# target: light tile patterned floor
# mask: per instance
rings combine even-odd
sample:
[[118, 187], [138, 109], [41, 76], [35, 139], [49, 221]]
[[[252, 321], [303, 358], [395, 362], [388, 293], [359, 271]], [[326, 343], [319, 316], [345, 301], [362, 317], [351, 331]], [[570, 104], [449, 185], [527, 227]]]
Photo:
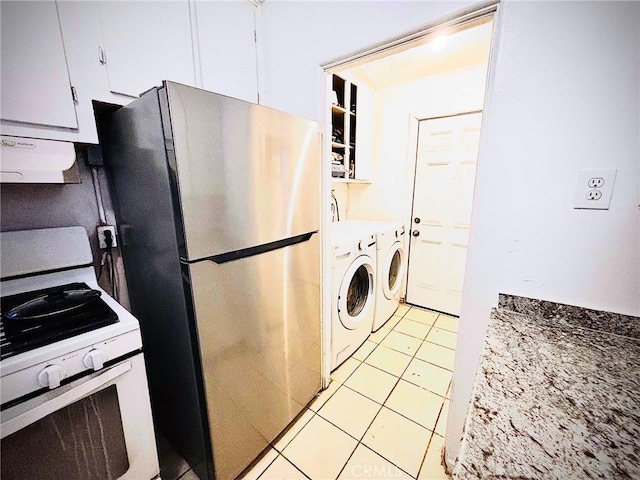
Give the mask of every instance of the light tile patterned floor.
[[456, 346], [458, 322], [457, 318], [402, 304], [394, 317], [368, 339], [357, 352], [333, 373], [331, 385], [313, 401], [292, 426], [276, 441], [244, 479], [276, 480], [285, 479], [331, 480], [336, 479], [436, 479], [447, 478], [440, 461], [449, 402], [448, 398]]

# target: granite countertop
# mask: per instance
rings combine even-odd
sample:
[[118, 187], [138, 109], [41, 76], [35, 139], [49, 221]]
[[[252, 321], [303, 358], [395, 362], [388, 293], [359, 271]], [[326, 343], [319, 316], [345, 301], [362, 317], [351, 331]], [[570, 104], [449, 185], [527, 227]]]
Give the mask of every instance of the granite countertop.
[[[564, 318], [560, 315], [544, 318], [534, 309], [525, 314], [502, 308], [493, 309], [479, 369], [476, 378], [459, 458], [454, 469], [454, 478], [549, 478], [568, 479], [605, 478], [609, 479], [640, 478], [640, 339], [634, 336], [637, 330], [628, 326], [640, 324], [638, 317], [610, 318], [604, 329], [593, 330], [593, 315], [583, 315], [584, 321], [576, 310]], [[501, 298], [501, 304], [514, 309], [513, 304]]]

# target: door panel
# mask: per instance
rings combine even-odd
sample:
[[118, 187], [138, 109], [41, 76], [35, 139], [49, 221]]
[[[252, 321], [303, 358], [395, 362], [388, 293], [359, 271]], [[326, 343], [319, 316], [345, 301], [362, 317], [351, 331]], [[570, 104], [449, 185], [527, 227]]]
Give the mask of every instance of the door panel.
[[[417, 200], [419, 204], [423, 205], [422, 209], [416, 210], [416, 215], [423, 222], [427, 224], [442, 224], [442, 219], [446, 218], [450, 205], [450, 189], [447, 176], [449, 172], [449, 168], [448, 163], [432, 163], [428, 165], [430, 175], [424, 179], [424, 188], [417, 193], [417, 197], [414, 202]], [[423, 216], [417, 215], [418, 213]]]
[[481, 119], [481, 114], [475, 113], [444, 118], [421, 121], [419, 127], [412, 229], [418, 236], [411, 235], [410, 243], [407, 302], [459, 316], [465, 267], [475, 179]]
[[254, 13], [258, 7], [247, 1], [205, 1], [197, 0], [195, 4], [199, 26], [198, 38], [202, 76], [202, 88], [207, 90], [256, 103], [257, 99], [257, 71], [256, 44], [254, 38]]
[[320, 182], [319, 141], [316, 123], [265, 107], [173, 83], [167, 83], [167, 89], [183, 218], [188, 259], [194, 260], [255, 246], [319, 230], [319, 186]]
[[78, 127], [65, 53], [56, 4], [52, 2], [18, 1], [3, 1], [0, 5], [2, 55], [1, 60], [1, 88], [2, 119], [7, 120], [75, 129]]
[[214, 451], [215, 478], [235, 478], [285, 427], [302, 409], [320, 389], [320, 288], [319, 235], [315, 234], [308, 241], [259, 255], [221, 264], [206, 260], [194, 263], [189, 266], [205, 385], [206, 399]]
[[115, 93], [136, 97], [151, 88], [159, 86], [164, 79], [191, 85], [195, 84], [194, 54], [192, 43], [191, 23], [188, 2], [164, 1], [99, 1], [101, 29], [106, 57], [106, 65], [110, 90]]

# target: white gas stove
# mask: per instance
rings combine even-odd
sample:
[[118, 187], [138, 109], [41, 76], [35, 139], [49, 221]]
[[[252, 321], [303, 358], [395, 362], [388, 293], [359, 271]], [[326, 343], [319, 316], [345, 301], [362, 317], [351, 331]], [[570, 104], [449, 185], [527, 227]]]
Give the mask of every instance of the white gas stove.
[[[81, 227], [62, 228], [0, 233], [2, 290], [2, 327], [0, 333], [1, 430], [2, 446], [1, 478], [63, 478], [79, 478], [150, 479], [157, 477], [159, 471], [138, 321], [97, 284], [87, 232]], [[41, 462], [19, 461], [29, 455], [24, 445], [30, 445]], [[115, 428], [105, 429], [107, 422]]]

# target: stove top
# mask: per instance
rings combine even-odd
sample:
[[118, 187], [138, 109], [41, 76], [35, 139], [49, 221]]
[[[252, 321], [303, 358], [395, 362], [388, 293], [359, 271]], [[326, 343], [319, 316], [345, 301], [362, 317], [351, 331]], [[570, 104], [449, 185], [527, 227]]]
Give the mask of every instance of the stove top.
[[0, 359], [3, 359], [88, 332], [119, 322], [118, 316], [101, 297], [101, 291], [90, 288], [85, 282], [75, 282], [53, 287], [6, 296], [1, 298], [0, 335]]
[[[94, 365], [105, 365], [141, 351], [142, 343], [138, 321], [121, 305], [98, 285], [88, 236], [84, 227], [63, 227], [58, 228], [24, 231], [0, 232], [0, 265], [2, 293], [0, 315], [0, 408], [39, 393], [44, 387], [39, 378], [43, 371], [51, 365], [60, 366], [61, 384], [96, 371]], [[93, 357], [101, 359], [97, 364], [93, 363]]]

